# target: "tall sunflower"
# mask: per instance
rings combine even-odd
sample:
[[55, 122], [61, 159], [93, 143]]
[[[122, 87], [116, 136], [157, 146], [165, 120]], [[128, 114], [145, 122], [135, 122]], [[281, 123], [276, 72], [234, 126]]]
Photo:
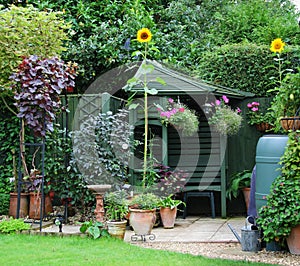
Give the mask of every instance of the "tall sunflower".
[[151, 31], [147, 28], [143, 28], [139, 30], [138, 29], [137, 36], [137, 40], [142, 43], [145, 42], [150, 42], [150, 41], [152, 37]]
[[271, 48], [270, 49], [271, 51], [277, 53], [275, 52], [281, 53], [284, 49], [285, 44], [282, 40], [281, 38], [277, 38], [273, 40], [271, 44]]

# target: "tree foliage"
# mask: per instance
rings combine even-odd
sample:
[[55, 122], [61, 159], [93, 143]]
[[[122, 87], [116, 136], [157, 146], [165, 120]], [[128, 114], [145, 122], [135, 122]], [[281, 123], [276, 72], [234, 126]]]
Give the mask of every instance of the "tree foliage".
[[0, 87], [2, 91], [7, 91], [9, 88], [9, 77], [16, 69], [22, 60], [21, 56], [28, 56], [34, 54], [43, 57], [58, 55], [65, 50], [64, 45], [64, 41], [68, 39], [66, 31], [70, 28], [70, 24], [65, 23], [61, 17], [61, 13], [40, 11], [32, 6], [22, 7], [18, 7], [13, 5], [8, 8], [0, 9], [0, 41], [1, 45], [0, 52]]
[[299, 28], [297, 20], [298, 16], [293, 4], [289, 1], [275, 0], [270, 1], [260, 0], [241, 0], [227, 5], [221, 10], [223, 11], [214, 13], [215, 24], [212, 28], [212, 37], [211, 41], [218, 45], [233, 43], [239, 43], [245, 41], [258, 44], [269, 44], [274, 38], [282, 38], [285, 42], [289, 42], [291, 44], [299, 44]]

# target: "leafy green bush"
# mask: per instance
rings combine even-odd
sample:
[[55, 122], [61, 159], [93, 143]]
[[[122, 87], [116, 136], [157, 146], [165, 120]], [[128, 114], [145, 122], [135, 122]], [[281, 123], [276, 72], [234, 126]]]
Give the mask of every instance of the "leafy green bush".
[[[269, 46], [244, 43], [246, 44], [240, 44], [224, 45], [203, 53], [199, 60], [197, 68], [195, 71], [196, 75], [202, 79], [227, 87], [233, 88], [253, 93], [260, 97], [271, 96], [268, 90], [274, 88], [274, 82], [272, 82], [272, 77], [278, 77], [278, 72], [274, 66], [273, 53], [270, 51]], [[281, 55], [285, 58], [283, 68], [284, 69], [288, 68], [295, 69], [299, 63], [299, 56], [296, 47], [290, 49], [290, 51]]]
[[9, 194], [0, 193], [0, 215], [7, 215], [8, 213], [9, 208], [10, 196]]
[[274, 180], [271, 186], [269, 195], [267, 197], [267, 204], [259, 209], [259, 216], [257, 223], [262, 227], [264, 238], [266, 242], [277, 241], [283, 245], [285, 239], [289, 236], [291, 229], [300, 223], [300, 144], [300, 131], [299, 131], [290, 132], [288, 142], [284, 154], [281, 158], [280, 163], [282, 166], [281, 171], [281, 175]]
[[298, 16], [290, 1], [285, 1], [284, 5], [281, 0], [264, 1], [262, 0], [249, 0], [247, 1], [232, 1], [226, 5], [222, 12], [216, 12], [215, 15], [217, 21], [212, 28], [211, 36], [213, 37], [212, 41], [216, 45], [220, 45], [232, 43], [240, 43], [245, 41], [258, 44], [267, 44], [276, 38], [283, 38], [286, 42], [287, 40], [292, 44], [299, 44], [299, 28], [297, 20]]
[[83, 208], [90, 205], [94, 202], [94, 196], [86, 187], [87, 183], [77, 169], [75, 162], [72, 159], [72, 141], [69, 135], [66, 139], [66, 133], [64, 130], [60, 130], [56, 127], [53, 132], [46, 135], [45, 167], [46, 192], [50, 190], [55, 191], [56, 195], [61, 199], [71, 199], [71, 204]]
[[22, 219], [15, 219], [11, 218], [8, 220], [4, 220], [0, 221], [0, 233], [14, 233], [18, 231], [26, 230], [30, 229], [30, 224], [26, 224]]

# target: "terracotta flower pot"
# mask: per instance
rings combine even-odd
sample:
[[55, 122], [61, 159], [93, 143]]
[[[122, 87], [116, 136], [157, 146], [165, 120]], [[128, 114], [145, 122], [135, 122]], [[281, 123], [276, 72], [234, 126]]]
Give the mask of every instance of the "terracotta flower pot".
[[150, 235], [153, 227], [156, 220], [156, 209], [151, 210], [131, 209], [130, 207], [130, 215], [129, 220], [130, 218], [130, 224], [132, 227], [136, 235]]
[[250, 199], [250, 193], [251, 189], [249, 188], [244, 188], [242, 189], [245, 201], [247, 212], [248, 212], [249, 205]]
[[163, 226], [164, 228], [169, 229], [174, 228], [174, 226], [176, 218], [177, 211], [177, 207], [173, 208], [174, 209], [167, 207], [161, 207], [160, 210], [161, 222], [162, 220]]
[[289, 248], [290, 252], [290, 253], [298, 255], [300, 255], [300, 225], [295, 226], [297, 227], [292, 228], [291, 232], [288, 238], [287, 239], [287, 244]]
[[[30, 200], [29, 213], [29, 217], [33, 219], [40, 219], [40, 210], [41, 198], [41, 194], [36, 192], [30, 192]], [[51, 200], [49, 195], [47, 193], [44, 198], [45, 202], [44, 207], [44, 212], [42, 216], [44, 216], [44, 215], [52, 212], [53, 210]]]
[[126, 229], [127, 220], [123, 220], [125, 221], [120, 221], [116, 222], [108, 221], [106, 223], [108, 230], [108, 232], [112, 237], [122, 239], [120, 240], [124, 240]]
[[[21, 193], [20, 196], [20, 205], [19, 218], [25, 218], [27, 215], [28, 217], [28, 211], [29, 207], [28, 198], [29, 194], [27, 193]], [[9, 212], [9, 216], [16, 218], [17, 211], [17, 207], [18, 193], [10, 193], [10, 203]]]

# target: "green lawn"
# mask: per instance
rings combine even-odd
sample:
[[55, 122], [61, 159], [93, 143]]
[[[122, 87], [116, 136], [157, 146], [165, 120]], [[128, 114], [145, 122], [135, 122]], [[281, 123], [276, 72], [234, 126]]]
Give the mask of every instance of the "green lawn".
[[59, 266], [66, 265], [110, 265], [108, 266], [119, 265], [121, 266], [126, 265], [153, 265], [157, 266], [162, 265], [178, 265], [182, 266], [187, 265], [211, 265], [215, 266], [220, 265], [224, 266], [229, 265], [266, 265], [266, 264], [232, 261], [217, 259], [208, 259], [203, 257], [158, 250], [145, 249], [116, 239], [108, 238], [102, 238], [97, 240], [93, 240], [88, 238], [72, 237], [65, 237], [30, 235], [17, 234], [17, 235], [0, 235], [0, 265], [55, 265]]

